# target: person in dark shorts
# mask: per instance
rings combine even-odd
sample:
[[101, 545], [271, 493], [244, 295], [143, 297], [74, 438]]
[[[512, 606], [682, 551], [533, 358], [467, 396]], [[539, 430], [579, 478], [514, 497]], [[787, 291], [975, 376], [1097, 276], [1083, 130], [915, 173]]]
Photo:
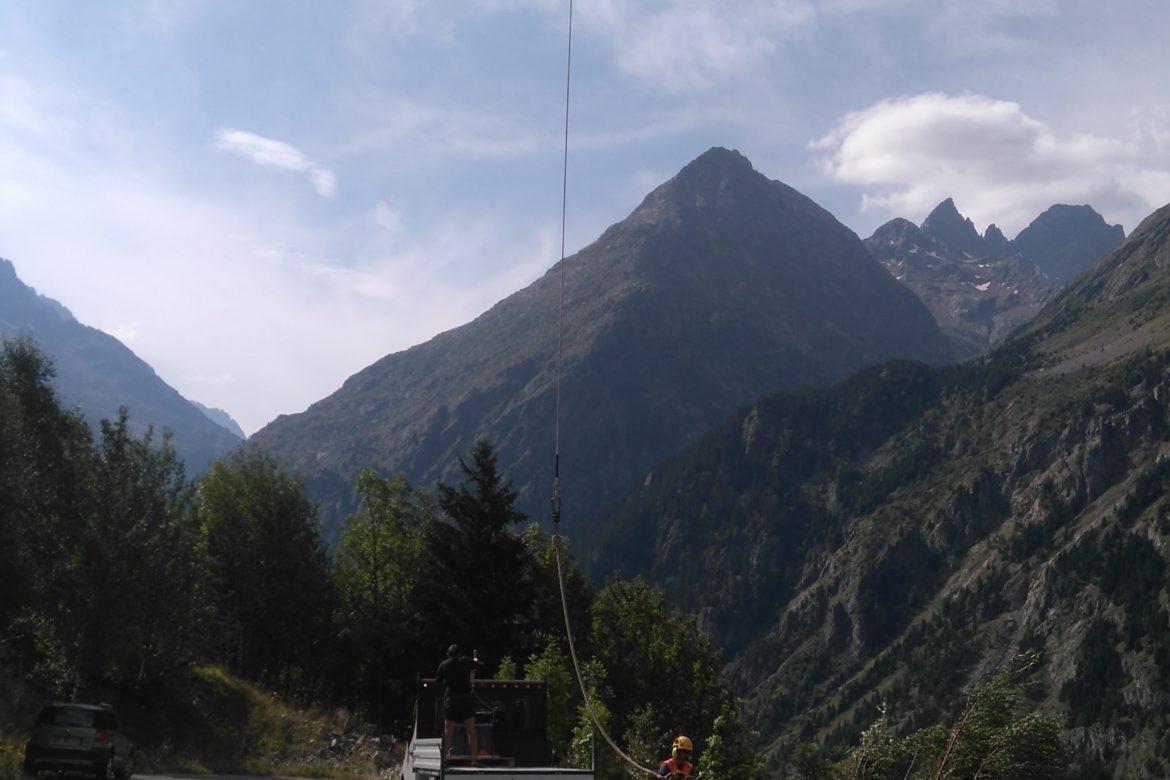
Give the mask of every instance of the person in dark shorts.
[[444, 751], [450, 750], [456, 724], [463, 723], [467, 736], [470, 749], [471, 764], [475, 766], [478, 753], [477, 736], [475, 721], [475, 702], [473, 694], [473, 674], [479, 665], [477, 656], [467, 657], [457, 644], [451, 644], [447, 650], [447, 657], [438, 667], [435, 676], [436, 683], [441, 694], [444, 719], [444, 734], [443, 747]]

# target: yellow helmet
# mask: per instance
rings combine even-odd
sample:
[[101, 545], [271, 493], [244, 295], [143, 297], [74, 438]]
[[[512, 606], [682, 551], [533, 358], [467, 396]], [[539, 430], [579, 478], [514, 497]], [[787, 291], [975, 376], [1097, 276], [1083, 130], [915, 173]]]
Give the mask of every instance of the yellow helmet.
[[693, 752], [693, 745], [691, 739], [685, 736], [681, 735], [674, 740], [672, 747], [672, 750], [684, 750]]

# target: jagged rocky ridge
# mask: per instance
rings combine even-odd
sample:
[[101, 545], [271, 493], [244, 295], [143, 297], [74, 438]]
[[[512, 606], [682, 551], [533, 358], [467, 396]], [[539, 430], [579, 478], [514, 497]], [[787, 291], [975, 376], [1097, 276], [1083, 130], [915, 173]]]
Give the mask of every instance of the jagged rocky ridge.
[[1148, 218], [1125, 243], [1071, 283], [1030, 326], [982, 359], [942, 370], [898, 362], [867, 370], [827, 392], [779, 395], [760, 401], [664, 465], [606, 515], [608, 541], [595, 551], [594, 563], [663, 583], [676, 603], [701, 610], [702, 623], [730, 653], [727, 674], [770, 753], [783, 755], [799, 742], [852, 743], [884, 702], [896, 727], [910, 731], [952, 712], [963, 690], [993, 674], [1015, 651], [1036, 649], [1044, 662], [1032, 707], [1061, 714], [1087, 777], [1159, 776], [1170, 768], [1170, 742], [1164, 728], [1170, 708], [1170, 205]]
[[949, 197], [932, 211], [920, 227], [900, 218], [886, 223], [864, 242], [871, 254], [923, 300], [960, 355], [969, 356], [982, 351], [1034, 317], [1070, 276], [1084, 269], [1123, 240], [1124, 233], [1120, 225], [1109, 226], [1090, 206], [1051, 206], [1010, 242], [993, 223], [981, 237], [969, 218], [963, 217]]
[[[952, 358], [949, 347], [923, 305], [876, 264], [853, 233], [805, 196], [756, 172], [742, 154], [717, 147], [703, 154], [652, 193], [624, 220], [565, 262], [564, 354], [561, 415], [563, 528], [570, 532], [664, 457], [701, 434], [728, 413], [768, 392], [836, 381], [863, 366], [900, 356], [939, 364]], [[503, 301], [475, 320], [406, 351], [387, 356], [347, 380], [342, 388], [301, 414], [280, 417], [251, 439], [304, 476], [326, 519], [334, 521], [353, 509], [352, 480], [363, 466], [402, 472], [422, 484], [454, 477], [458, 457], [467, 453], [476, 438], [489, 437], [498, 448], [500, 464], [520, 491], [519, 506], [535, 519], [547, 519], [554, 461], [555, 381], [560, 266]]]

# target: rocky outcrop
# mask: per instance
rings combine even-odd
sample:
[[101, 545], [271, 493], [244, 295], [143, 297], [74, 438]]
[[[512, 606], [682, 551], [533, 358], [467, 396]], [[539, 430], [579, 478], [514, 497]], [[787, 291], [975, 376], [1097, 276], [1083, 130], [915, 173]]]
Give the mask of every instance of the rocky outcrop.
[[[1019, 651], [1039, 652], [1038, 684], [1031, 708], [1060, 716], [1085, 777], [1153, 776], [1170, 770], [1161, 725], [1170, 714], [1170, 335], [1170, 210], [1167, 206], [1058, 296], [1036, 320], [985, 356], [945, 370], [892, 365], [870, 370], [816, 396], [786, 395], [763, 399], [678, 457], [612, 511], [611, 522], [643, 535], [626, 535], [628, 571], [668, 586], [667, 593], [705, 612], [717, 639], [733, 653], [726, 674], [744, 700], [745, 712], [778, 760], [800, 743], [853, 744], [883, 704], [897, 728], [911, 730], [950, 712], [965, 690], [990, 678]], [[724, 550], [718, 567], [656, 547], [655, 518], [670, 517], [672, 534]], [[896, 222], [890, 232], [905, 237], [917, 228]]]
[[1010, 242], [993, 223], [980, 237], [970, 219], [963, 217], [949, 197], [934, 209], [918, 229], [904, 219], [893, 219], [864, 241], [867, 248], [891, 274], [919, 296], [961, 355], [968, 356], [985, 350], [1034, 317], [1069, 278], [1118, 245], [1124, 237], [1119, 225], [1110, 227], [1091, 207], [1052, 206]]

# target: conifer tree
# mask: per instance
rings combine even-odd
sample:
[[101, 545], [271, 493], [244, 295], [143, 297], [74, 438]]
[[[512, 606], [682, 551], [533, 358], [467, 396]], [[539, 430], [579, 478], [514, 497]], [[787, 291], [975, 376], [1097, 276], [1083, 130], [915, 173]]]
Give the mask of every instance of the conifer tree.
[[513, 507], [517, 494], [498, 469], [496, 452], [486, 440], [479, 440], [472, 448], [470, 461], [458, 459], [464, 482], [456, 486], [438, 484], [438, 505], [448, 520], [433, 522], [428, 529], [426, 564], [417, 592], [418, 602], [427, 622], [422, 630], [437, 654], [451, 641], [476, 649], [488, 665], [505, 656], [524, 658], [539, 649], [534, 635], [536, 594], [533, 556], [513, 527], [527, 518]]

